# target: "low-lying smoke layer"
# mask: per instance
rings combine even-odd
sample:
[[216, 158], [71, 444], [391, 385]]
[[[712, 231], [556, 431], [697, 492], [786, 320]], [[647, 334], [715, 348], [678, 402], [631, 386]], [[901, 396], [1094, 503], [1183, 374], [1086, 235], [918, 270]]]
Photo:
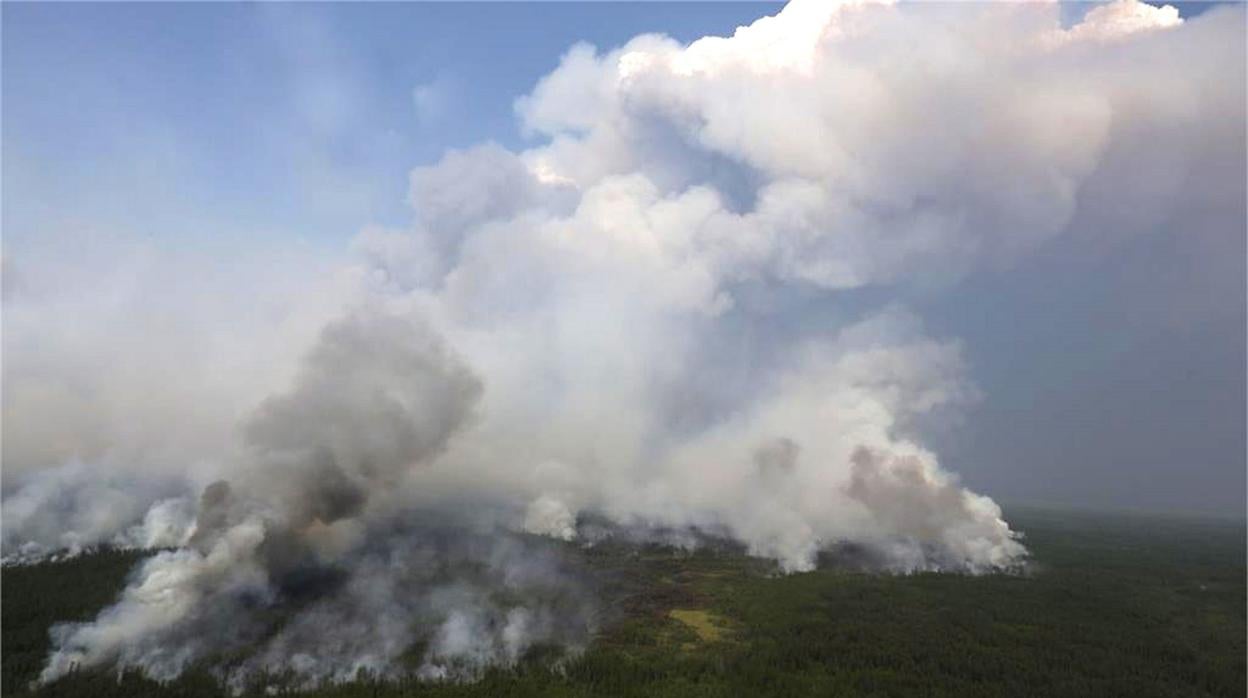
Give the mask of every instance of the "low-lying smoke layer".
[[195, 510], [191, 499], [185, 496], [186, 484], [173, 480], [166, 482], [134, 477], [124, 473], [102, 473], [80, 462], [72, 461], [44, 472], [2, 502], [3, 565], [40, 561], [52, 556], [72, 556], [102, 545], [125, 549], [137, 548], [144, 549], [173, 547], [184, 543], [194, 521]]
[[[92, 622], [58, 628], [44, 681], [78, 666], [134, 666], [161, 678], [230, 651], [249, 651], [242, 664], [218, 669], [236, 683], [255, 670], [291, 673], [301, 682], [413, 671], [430, 678], [468, 676], [488, 664], [513, 662], [537, 645], [579, 647], [593, 630], [592, 610], [574, 576], [513, 530], [592, 545], [585, 515], [675, 538], [695, 529], [725, 534], [791, 572], [811, 569], [824, 551], [850, 550], [883, 569], [983, 572], [1015, 569], [1027, 553], [993, 501], [963, 488], [922, 442], [977, 399], [958, 341], [928, 337], [918, 316], [897, 302], [903, 291], [932, 291], [981, 268], [999, 269], [1069, 230], [1149, 231], [1195, 200], [1216, 208], [1243, 191], [1216, 178], [1227, 158], [1243, 152], [1243, 49], [1236, 21], [1180, 21], [1174, 10], [1124, 0], [1095, 8], [1074, 28], [1062, 29], [1057, 8], [1035, 4], [934, 6], [807, 0], [735, 32], [686, 45], [652, 34], [605, 53], [579, 44], [516, 107], [524, 128], [544, 143], [520, 154], [489, 144], [452, 153], [410, 177], [415, 223], [407, 230], [366, 229], [333, 287], [345, 290], [306, 316], [345, 314], [322, 331], [290, 388], [260, 403], [235, 446], [190, 452], [177, 477], [204, 485], [192, 531], [166, 527], [182, 546], [144, 562], [120, 601]], [[98, 524], [89, 513], [96, 495], [59, 497], [58, 476], [39, 470], [5, 502], [5, 553], [32, 539], [47, 547], [110, 540], [144, 515], [137, 504], [117, 508], [122, 519]], [[121, 454], [168, 453], [187, 430], [136, 430]], [[28, 390], [5, 402], [6, 413], [75, 408], [75, 403]], [[404, 524], [414, 511], [445, 511], [451, 501], [469, 511], [448, 528]], [[43, 453], [19, 435], [18, 453]], [[39, 328], [32, 315], [11, 332]]]

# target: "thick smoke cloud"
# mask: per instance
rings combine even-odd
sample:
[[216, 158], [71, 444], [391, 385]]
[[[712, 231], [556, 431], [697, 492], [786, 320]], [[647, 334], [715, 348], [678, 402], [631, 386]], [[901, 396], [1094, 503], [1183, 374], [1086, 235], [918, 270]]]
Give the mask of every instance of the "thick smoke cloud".
[[193, 503], [182, 494], [187, 489], [185, 483], [138, 478], [122, 473], [104, 475], [83, 463], [74, 461], [45, 472], [3, 501], [3, 544], [5, 564], [38, 560], [51, 555], [74, 555], [101, 545], [123, 548], [156, 548], [177, 546], [185, 542], [194, 519]]
[[[54, 628], [56, 646], [42, 677], [53, 680], [76, 666], [137, 666], [153, 677], [170, 678], [213, 652], [245, 649], [261, 642], [262, 650], [242, 666], [222, 673], [235, 684], [261, 672], [292, 673], [303, 683], [354, 678], [361, 669], [383, 677], [394, 672], [396, 660], [418, 640], [420, 628], [435, 628], [420, 672], [431, 677], [469, 676], [491, 663], [516, 661], [537, 640], [568, 647], [585, 641], [593, 611], [553, 558], [536, 555], [516, 539], [398, 524], [389, 495], [410, 469], [429, 463], [470, 420], [482, 390], [481, 382], [419, 321], [364, 311], [327, 327], [305, 361], [292, 389], [263, 402], [245, 428], [245, 453], [229, 481], [219, 481], [204, 489], [194, 530], [186, 546], [145, 561], [120, 601], [93, 622]], [[273, 612], [290, 617], [275, 635], [264, 619]], [[523, 600], [506, 606], [493, 596], [503, 590]]]
[[239, 487], [220, 480], [204, 490], [189, 547], [149, 559], [121, 601], [92, 624], [59, 630], [60, 649], [51, 658], [44, 677], [56, 677], [76, 664], [93, 665], [108, 661], [141, 666], [156, 676], [173, 676], [204, 651], [205, 635], [240, 642], [247, 638], [248, 607], [278, 601], [277, 586], [309, 567], [318, 554], [332, 557], [337, 524], [358, 520], [373, 490], [383, 491], [406, 468], [436, 453], [467, 417], [480, 392], [480, 383], [454, 360], [424, 328], [390, 318], [361, 314], [329, 326], [307, 359], [292, 391], [264, 401], [246, 429], [247, 456], [238, 467]]
[[[241, 682], [250, 670], [291, 671], [302, 682], [414, 671], [429, 678], [468, 676], [488, 664], [514, 662], [537, 643], [579, 647], [593, 630], [591, 604], [560, 561], [530, 552], [534, 540], [502, 529], [590, 544], [598, 535], [591, 519], [692, 542], [694, 529], [728, 535], [788, 571], [811, 570], [822, 551], [853, 545], [883, 569], [986, 572], [1016, 569], [1027, 553], [994, 501], [965, 489], [924, 444], [924, 434], [947, 426], [979, 398], [958, 340], [927, 336], [921, 319], [899, 302], [909, 292], [935, 293], [968, 273], [999, 272], [1061, 235], [1098, 235], [1100, 253], [1111, 253], [1116, 240], [1165, 225], [1178, 210], [1232, 208], [1244, 185], [1221, 177], [1244, 151], [1242, 14], [1234, 8], [1183, 23], [1173, 10], [1124, 0], [1092, 10], [1076, 27], [1061, 28], [1058, 7], [1033, 4], [902, 5], [805, 0], [723, 38], [709, 37], [687, 45], [651, 34], [609, 51], [578, 45], [515, 106], [523, 128], [541, 143], [521, 153], [490, 144], [458, 151], [411, 174], [411, 229], [369, 228], [356, 239], [336, 297], [319, 308], [360, 307], [323, 329], [289, 389], [261, 401], [232, 447], [216, 449], [209, 477], [193, 472], [194, 455], [170, 470], [204, 488], [186, 545], [147, 560], [119, 602], [91, 623], [60, 627], [44, 678], [53, 679], [76, 665], [124, 665], [166, 678], [221, 649], [262, 647], [225, 676]], [[449, 528], [405, 523], [414, 512], [443, 512], [453, 505], [472, 511]], [[53, 523], [29, 526], [44, 545], [69, 545]], [[275, 633], [255, 610], [271, 608], [288, 619]], [[539, 601], [499, 604], [500, 587]], [[32, 404], [6, 395], [6, 417]], [[404, 653], [421, 641], [425, 651], [413, 666]], [[31, 497], [44, 473], [12, 497]]]

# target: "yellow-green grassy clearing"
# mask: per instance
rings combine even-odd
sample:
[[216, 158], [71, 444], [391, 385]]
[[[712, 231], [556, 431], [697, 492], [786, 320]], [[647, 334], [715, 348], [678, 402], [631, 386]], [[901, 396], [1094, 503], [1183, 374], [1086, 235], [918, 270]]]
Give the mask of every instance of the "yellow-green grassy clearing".
[[715, 642], [723, 639], [724, 631], [723, 626], [723, 619], [705, 610], [685, 609], [674, 609], [669, 612], [669, 616], [685, 625], [694, 631], [702, 642]]

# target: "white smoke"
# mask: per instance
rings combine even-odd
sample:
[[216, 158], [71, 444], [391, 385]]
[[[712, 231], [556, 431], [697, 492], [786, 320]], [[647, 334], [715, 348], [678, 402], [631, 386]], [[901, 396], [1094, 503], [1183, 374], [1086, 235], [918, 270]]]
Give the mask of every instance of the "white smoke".
[[[244, 429], [246, 450], [230, 477], [205, 489], [187, 547], [146, 560], [120, 601], [91, 622], [54, 628], [56, 647], [41, 678], [50, 681], [79, 666], [139, 667], [150, 676], [168, 680], [212, 652], [243, 649], [263, 640], [270, 629], [259, 617], [264, 612], [290, 615], [280, 631], [265, 641], [257, 655], [225, 678], [239, 687], [252, 675], [293, 673], [303, 685], [353, 678], [361, 669], [379, 677], [392, 674], [397, 658], [421, 637], [419, 628], [441, 622], [427, 658], [427, 670], [449, 676], [469, 676], [495, 661], [514, 662], [535, 641], [549, 639], [567, 647], [583, 640], [591, 617], [584, 602], [554, 610], [579, 588], [554, 563], [503, 539], [480, 540], [464, 532], [441, 533], [427, 528], [392, 529], [406, 515], [392, 496], [410, 470], [438, 457], [454, 434], [469, 423], [482, 386], [420, 321], [363, 311], [326, 328], [289, 391], [264, 401]], [[516, 594], [529, 604], [503, 605], [491, 595], [502, 590]], [[472, 643], [455, 634], [456, 627], [472, 620]], [[168, 508], [164, 503], [151, 511], [157, 522]], [[444, 546], [430, 541], [445, 535]]]
[[524, 530], [531, 533], [569, 541], [576, 537], [576, 517], [569, 507], [561, 501], [547, 494], [544, 494], [528, 505], [523, 524]]
[[468, 418], [482, 388], [421, 324], [363, 312], [327, 327], [306, 361], [293, 390], [265, 401], [246, 427], [247, 454], [236, 470], [234, 487], [222, 480], [205, 489], [189, 547], [149, 559], [121, 601], [93, 623], [57, 629], [58, 648], [49, 661], [43, 679], [55, 678], [77, 665], [91, 666], [107, 662], [140, 667], [155, 677], [170, 678], [212, 647], [251, 639], [244, 609], [282, 601], [280, 587], [315, 562], [333, 561], [355, 548], [353, 536], [367, 509], [400, 480], [404, 470], [434, 457]]
[[194, 509], [190, 500], [177, 494], [186, 490], [186, 485], [173, 480], [161, 481], [124, 472], [107, 473], [76, 460], [45, 471], [4, 499], [2, 514], [4, 564], [30, 563], [52, 555], [71, 556], [102, 545], [125, 549], [174, 547], [184, 543], [194, 520]]
[[[357, 238], [338, 294], [318, 308], [364, 307], [325, 328], [290, 389], [260, 403], [237, 447], [213, 449], [211, 477], [186, 546], [147, 560], [119, 602], [90, 623], [59, 628], [44, 680], [79, 666], [134, 666], [163, 679], [219, 650], [261, 646], [243, 669], [293, 672], [300, 682], [400, 673], [405, 649], [427, 643], [414, 671], [427, 678], [469, 677], [486, 665], [515, 662], [535, 643], [579, 646], [593, 629], [586, 603], [554, 558], [529, 567], [525, 539], [495, 534], [497, 524], [567, 541], [588, 537], [579, 522], [597, 515], [633, 530], [725, 533], [789, 571], [811, 570], [822, 551], [857, 545], [884, 569], [984, 572], [1017, 568], [1027, 553], [993, 501], [962, 487], [921, 438], [977, 399], [958, 341], [927, 336], [920, 317], [897, 302], [903, 291], [932, 293], [968, 274], [1001, 269], [1060, 235], [1101, 231], [1106, 240], [1162, 226], [1184, 207], [1232, 208], [1245, 183], [1221, 178], [1244, 153], [1244, 50], [1238, 8], [1183, 23], [1173, 9], [1120, 0], [1063, 29], [1057, 6], [1036, 4], [902, 5], [802, 0], [733, 34], [690, 44], [651, 34], [604, 53], [579, 44], [515, 106], [523, 126], [542, 143], [518, 154], [492, 144], [455, 152], [412, 174], [410, 230], [368, 229]], [[451, 502], [472, 512], [449, 535], [397, 524], [415, 512], [444, 511]], [[564, 597], [554, 603], [498, 604], [499, 587]], [[255, 617], [259, 607], [289, 618], [275, 635]], [[5, 415], [40, 405], [6, 393]], [[38, 538], [62, 546], [57, 514]], [[166, 531], [162, 512], [145, 529]]]

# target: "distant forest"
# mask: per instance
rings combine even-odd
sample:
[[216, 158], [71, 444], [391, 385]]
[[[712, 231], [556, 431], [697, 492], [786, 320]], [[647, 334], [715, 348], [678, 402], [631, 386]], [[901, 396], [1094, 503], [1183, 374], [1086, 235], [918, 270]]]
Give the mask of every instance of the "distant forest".
[[[591, 647], [578, 657], [558, 661], [555, 648], [537, 649], [515, 667], [493, 669], [471, 683], [360, 680], [297, 693], [302, 696], [763, 696], [1111, 696], [1245, 696], [1245, 530], [1243, 524], [1013, 510], [1009, 518], [1025, 531], [1034, 562], [1028, 574], [973, 577], [949, 574], [883, 575], [850, 570], [832, 560], [815, 572], [778, 576], [771, 565], [729, 549], [707, 548], [689, 555], [673, 548], [612, 545], [572, 550], [601, 575], [603, 600], [617, 611]], [[28, 695], [48, 651], [48, 628], [56, 621], [87, 619], [115, 599], [141, 552], [101, 551], [67, 561], [3, 569], [3, 695]], [[125, 697], [150, 696], [223, 696], [224, 690], [205, 666], [165, 685], [115, 670], [82, 671], [33, 692], [39, 696]], [[279, 677], [257, 677], [248, 695], [286, 694]]]

